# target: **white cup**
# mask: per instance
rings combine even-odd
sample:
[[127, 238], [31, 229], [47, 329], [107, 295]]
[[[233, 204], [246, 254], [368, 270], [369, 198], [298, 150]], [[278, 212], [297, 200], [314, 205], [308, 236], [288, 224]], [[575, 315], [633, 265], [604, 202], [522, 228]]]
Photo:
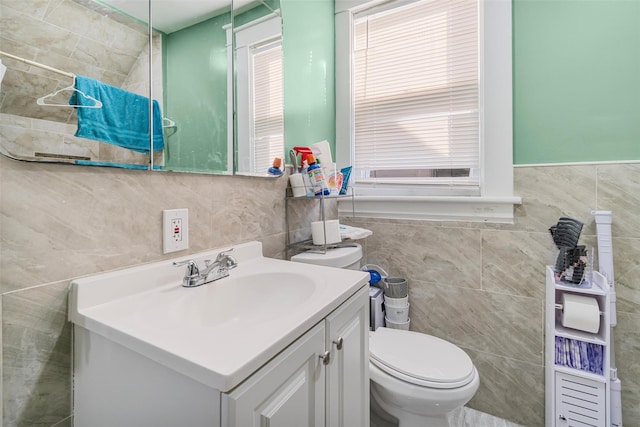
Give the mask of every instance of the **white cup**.
[[304, 182], [303, 175], [299, 173], [294, 173], [289, 176], [290, 183], [292, 191], [294, 197], [299, 197], [306, 196], [306, 188]]

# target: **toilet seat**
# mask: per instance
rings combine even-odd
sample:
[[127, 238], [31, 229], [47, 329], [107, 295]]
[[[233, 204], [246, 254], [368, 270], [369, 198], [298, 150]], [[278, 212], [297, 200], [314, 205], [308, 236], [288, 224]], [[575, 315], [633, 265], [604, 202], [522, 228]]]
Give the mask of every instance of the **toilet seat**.
[[370, 334], [370, 360], [373, 364], [386, 373], [398, 379], [417, 385], [425, 387], [447, 389], [461, 387], [471, 382], [476, 374], [472, 361], [462, 349], [442, 339], [421, 333], [384, 328], [378, 328], [374, 333]]

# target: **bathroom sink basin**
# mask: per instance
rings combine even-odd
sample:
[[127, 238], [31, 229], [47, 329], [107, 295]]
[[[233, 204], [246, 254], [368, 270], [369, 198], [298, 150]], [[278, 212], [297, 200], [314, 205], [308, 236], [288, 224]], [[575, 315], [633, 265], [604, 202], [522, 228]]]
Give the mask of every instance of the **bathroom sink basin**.
[[369, 277], [367, 273], [291, 262], [263, 257], [261, 242], [251, 242], [232, 247], [239, 266], [229, 271], [229, 276], [198, 287], [188, 288], [181, 286], [186, 267], [174, 267], [172, 262], [192, 259], [202, 266], [205, 259], [215, 259], [216, 255], [229, 247], [204, 252], [181, 258], [152, 263], [73, 280], [70, 287], [69, 318], [74, 326], [106, 339], [223, 392], [233, 388], [321, 320], [364, 285]]
[[302, 274], [288, 272], [256, 274], [257, 273], [243, 274], [232, 270], [232, 275], [228, 277], [194, 289], [190, 292], [183, 292], [171, 306], [170, 317], [173, 321], [180, 321], [192, 326], [202, 327], [217, 326], [227, 323], [244, 324], [250, 327], [255, 323], [269, 321], [285, 315], [312, 296], [317, 283], [311, 278]]

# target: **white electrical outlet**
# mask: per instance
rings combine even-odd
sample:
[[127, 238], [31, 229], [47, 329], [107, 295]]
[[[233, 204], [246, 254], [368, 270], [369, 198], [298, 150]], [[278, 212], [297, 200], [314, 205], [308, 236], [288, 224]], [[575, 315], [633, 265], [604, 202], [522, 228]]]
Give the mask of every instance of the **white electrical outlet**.
[[188, 249], [189, 245], [188, 209], [179, 209], [163, 210], [163, 254]]

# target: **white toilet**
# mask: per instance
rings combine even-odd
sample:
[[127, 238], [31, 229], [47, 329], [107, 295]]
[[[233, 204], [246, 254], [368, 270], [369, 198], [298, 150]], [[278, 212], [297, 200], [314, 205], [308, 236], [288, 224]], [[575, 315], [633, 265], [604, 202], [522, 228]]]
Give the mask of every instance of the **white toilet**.
[[[479, 375], [468, 355], [461, 349], [453, 344], [439, 338], [416, 332], [385, 328], [379, 328], [374, 332], [370, 332], [369, 348], [370, 352], [370, 386], [372, 411], [379, 417], [388, 420], [397, 419], [399, 427], [448, 427], [447, 415], [466, 404], [473, 397], [479, 386]], [[342, 268], [359, 269], [362, 256], [361, 245], [354, 246], [331, 249], [324, 253], [305, 252], [292, 257], [291, 261]]]

